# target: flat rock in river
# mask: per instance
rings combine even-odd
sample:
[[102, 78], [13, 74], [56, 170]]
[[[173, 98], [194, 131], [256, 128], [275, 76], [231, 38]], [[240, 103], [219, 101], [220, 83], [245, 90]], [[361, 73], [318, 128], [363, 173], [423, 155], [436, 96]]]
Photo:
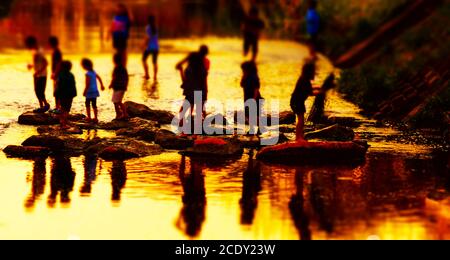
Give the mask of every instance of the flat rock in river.
[[159, 130], [156, 134], [155, 143], [166, 149], [173, 150], [184, 150], [193, 146], [194, 144], [194, 140], [188, 137], [181, 137], [170, 131], [166, 130]]
[[353, 130], [346, 127], [341, 126], [337, 125], [334, 125], [329, 127], [312, 132], [306, 133], [305, 135], [305, 139], [309, 140], [316, 139], [330, 141], [350, 141], [354, 140], [355, 136], [355, 132]]
[[161, 124], [171, 124], [172, 121], [175, 116], [174, 114], [168, 111], [158, 110], [154, 110], [145, 105], [129, 101], [124, 103], [127, 109], [127, 111], [130, 117], [137, 117], [146, 119], [158, 122]]
[[41, 113], [27, 112], [21, 115], [20, 115], [18, 119], [18, 123], [22, 125], [31, 125], [35, 126], [44, 125], [54, 125], [59, 124], [59, 120], [57, 116], [49, 113]]
[[358, 142], [301, 142], [299, 143], [288, 143], [265, 148], [260, 151], [257, 156], [257, 159], [268, 162], [291, 165], [301, 165], [318, 164], [322, 165], [335, 164], [352, 164], [364, 162], [368, 147], [366, 143]]
[[97, 155], [102, 158], [106, 160], [124, 160], [133, 158], [144, 157], [161, 154], [163, 150], [159, 145], [151, 144], [144, 142], [132, 139], [126, 138], [114, 138], [110, 139], [98, 139], [94, 142], [91, 142], [86, 148], [84, 152], [87, 155]]
[[226, 158], [243, 155], [243, 149], [241, 143], [231, 139], [227, 140], [219, 138], [206, 138], [202, 139], [196, 140], [193, 147], [186, 150], [183, 154], [190, 156], [211, 157], [217, 159]]
[[8, 156], [6, 157], [15, 158], [33, 159], [36, 158], [46, 158], [51, 154], [51, 150], [48, 148], [43, 147], [25, 146], [21, 146], [11, 145], [2, 150]]

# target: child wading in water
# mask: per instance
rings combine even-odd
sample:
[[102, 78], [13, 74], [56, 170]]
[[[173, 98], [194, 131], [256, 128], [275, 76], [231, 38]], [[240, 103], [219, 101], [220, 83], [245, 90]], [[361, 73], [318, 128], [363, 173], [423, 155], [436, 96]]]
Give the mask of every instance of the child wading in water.
[[[179, 70], [183, 82], [182, 87], [185, 98], [185, 102], [188, 102], [190, 107], [190, 115], [191, 119], [194, 110], [194, 106], [199, 107], [201, 106], [203, 120], [206, 116], [205, 104], [207, 100], [208, 94], [208, 77], [210, 66], [210, 61], [207, 57], [209, 53], [209, 49], [206, 45], [202, 45], [198, 52], [191, 53], [184, 59], [177, 64], [176, 69]], [[195, 103], [195, 92], [201, 92], [201, 103]], [[183, 106], [180, 110], [180, 118], [182, 119], [186, 116], [181, 113], [183, 111]], [[183, 70], [183, 65], [187, 64], [186, 70]], [[183, 126], [184, 120], [181, 120], [180, 126]]]
[[60, 101], [61, 106], [61, 110], [60, 121], [62, 129], [69, 129], [68, 122], [68, 116], [72, 107], [73, 100], [77, 95], [76, 84], [74, 76], [71, 72], [72, 66], [71, 62], [67, 61], [63, 61], [60, 66], [60, 71], [57, 78], [57, 85], [55, 93], [55, 97]]
[[147, 65], [147, 60], [150, 55], [152, 56], [152, 60], [154, 72], [154, 81], [157, 82], [158, 64], [158, 57], [160, 46], [159, 48], [158, 31], [156, 25], [155, 16], [149, 16], [148, 21], [149, 24], [147, 25], [146, 30], [147, 37], [145, 45], [146, 49], [143, 55], [143, 62], [145, 74], [144, 79], [148, 80], [150, 79], [149, 68], [148, 63]]
[[115, 54], [114, 57], [114, 61], [115, 67], [113, 73], [112, 80], [110, 88], [114, 90], [112, 100], [114, 104], [116, 113], [116, 119], [119, 120], [124, 119], [128, 119], [128, 116], [125, 105], [123, 103], [123, 99], [128, 86], [129, 80], [129, 76], [127, 70], [124, 65], [123, 56], [120, 54]]
[[248, 16], [246, 17], [242, 26], [243, 30], [244, 38], [244, 56], [246, 57], [251, 49], [252, 53], [252, 60], [255, 62], [259, 51], [259, 40], [261, 36], [261, 33], [265, 26], [264, 22], [260, 19], [259, 14], [259, 9], [256, 7], [252, 7], [250, 11]]
[[36, 113], [44, 113], [50, 110], [50, 106], [46, 99], [45, 93], [47, 82], [47, 72], [48, 62], [40, 49], [36, 38], [32, 36], [26, 38], [25, 44], [28, 49], [32, 51], [33, 64], [28, 64], [28, 69], [34, 69], [34, 87], [36, 96], [39, 102], [40, 109], [33, 110]]
[[[98, 87], [97, 80], [99, 81], [101, 86], [101, 90], [104, 91], [105, 89], [102, 79], [100, 78], [94, 70], [92, 61], [88, 59], [83, 59], [81, 64], [84, 70], [86, 70], [86, 86], [84, 91], [84, 95], [86, 98], [86, 110], [88, 118], [88, 121], [98, 123], [98, 118], [97, 99], [100, 95]], [[92, 119], [91, 112], [91, 105], [94, 112], [94, 119]]]
[[[260, 104], [262, 97], [260, 93], [260, 79], [259, 77], [256, 63], [254, 61], [250, 61], [242, 64], [243, 77], [241, 81], [241, 86], [244, 91], [244, 103], [249, 101], [254, 100], [257, 107], [255, 112], [257, 113], [256, 118], [256, 123], [259, 127], [260, 114], [261, 114], [260, 108]], [[246, 118], [249, 122], [250, 125], [252, 125], [250, 111], [250, 109], [246, 106], [245, 108]], [[262, 133], [258, 129], [258, 134]], [[252, 133], [253, 129], [250, 132]]]
[[[59, 47], [59, 41], [57, 37], [51, 36], [48, 43], [52, 51], [52, 62], [51, 67], [52, 71], [52, 75], [51, 77], [54, 82], [54, 94], [55, 96], [56, 88], [56, 81], [58, 74], [60, 70], [60, 66], [63, 60], [63, 55]], [[56, 114], [61, 112], [61, 108], [60, 101], [55, 97], [55, 109], [50, 112], [56, 113]]]
[[315, 63], [306, 63], [303, 67], [301, 75], [297, 83], [294, 91], [292, 95], [290, 104], [293, 111], [297, 116], [296, 141], [299, 142], [305, 141], [304, 137], [304, 133], [305, 115], [306, 111], [305, 102], [309, 96], [316, 95], [320, 93], [320, 88], [313, 88], [311, 81], [313, 81], [315, 77], [316, 70]]

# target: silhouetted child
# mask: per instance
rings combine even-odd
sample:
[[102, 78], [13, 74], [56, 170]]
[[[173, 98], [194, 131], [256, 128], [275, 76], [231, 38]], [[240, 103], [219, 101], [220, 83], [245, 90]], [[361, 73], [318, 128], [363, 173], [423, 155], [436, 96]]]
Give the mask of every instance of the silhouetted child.
[[61, 108], [60, 121], [62, 129], [69, 129], [68, 122], [68, 116], [72, 107], [73, 100], [77, 95], [76, 84], [74, 75], [71, 73], [72, 65], [71, 61], [63, 61], [60, 66], [60, 71], [57, 78], [57, 86], [55, 96], [57, 98], [60, 100]]
[[[259, 126], [260, 112], [260, 101], [262, 98], [260, 92], [260, 79], [259, 77], [256, 63], [254, 61], [250, 61], [242, 64], [241, 69], [242, 67], [243, 75], [241, 82], [241, 86], [244, 91], [244, 102], [248, 102], [250, 100], [255, 100], [257, 117], [257, 123]], [[245, 113], [247, 120], [251, 118], [249, 114], [250, 111], [247, 106]]]
[[145, 74], [144, 78], [147, 80], [150, 80], [149, 67], [147, 63], [147, 60], [150, 55], [152, 56], [152, 60], [154, 72], [154, 81], [157, 82], [158, 65], [157, 60], [158, 62], [158, 56], [160, 47], [159, 44], [158, 34], [158, 30], [156, 26], [156, 21], [154, 16], [149, 16], [148, 20], [148, 24], [146, 28], [146, 34], [147, 36], [145, 45], [145, 49], [143, 56], [143, 62]]
[[112, 100], [114, 104], [116, 113], [116, 119], [119, 120], [128, 118], [128, 116], [125, 105], [123, 104], [123, 100], [125, 93], [127, 90], [129, 81], [129, 77], [128, 72], [124, 65], [123, 56], [120, 54], [115, 54], [113, 59], [115, 66], [112, 77], [112, 81], [110, 87], [110, 88], [114, 90]]
[[265, 27], [264, 23], [259, 17], [259, 11], [257, 7], [252, 7], [248, 15], [245, 19], [243, 24], [244, 44], [244, 56], [247, 56], [251, 48], [252, 50], [252, 60], [255, 61], [257, 57], [259, 49], [259, 40], [262, 31]]
[[296, 141], [299, 142], [304, 141], [304, 133], [305, 115], [306, 111], [305, 102], [309, 96], [317, 95], [320, 92], [314, 89], [311, 82], [314, 80], [316, 71], [315, 63], [306, 63], [302, 69], [302, 73], [297, 83], [294, 91], [292, 95], [290, 104], [293, 111], [297, 116]]
[[[208, 75], [210, 67], [210, 62], [207, 57], [209, 50], [207, 46], [203, 45], [198, 52], [194, 52], [190, 54], [183, 60], [178, 63], [176, 67], [180, 72], [183, 83], [182, 87], [183, 89], [183, 95], [185, 96], [185, 100], [190, 103], [191, 109], [191, 117], [195, 105], [202, 105], [203, 117], [206, 117], [205, 105], [208, 95]], [[202, 104], [195, 104], [195, 92], [199, 91], [203, 92], [202, 93]], [[183, 66], [187, 63], [187, 68], [183, 71]]]
[[[94, 70], [94, 66], [92, 61], [88, 59], [83, 59], [81, 64], [84, 70], [86, 70], [86, 84], [85, 89], [83, 94], [86, 99], [85, 105], [89, 123], [90, 122], [98, 123], [98, 116], [97, 99], [100, 95], [98, 86], [97, 81], [99, 81], [101, 86], [101, 90], [104, 92], [105, 88], [102, 80]], [[94, 112], [94, 119], [92, 119], [91, 112], [91, 105]]]
[[309, 41], [310, 48], [313, 48], [314, 52], [317, 50], [318, 44], [318, 36], [320, 29], [320, 16], [316, 9], [317, 7], [317, 1], [315, 0], [309, 0], [309, 5], [305, 20], [306, 20], [306, 27], [310, 42]]
[[32, 36], [28, 36], [25, 41], [25, 44], [28, 49], [32, 51], [32, 55], [33, 63], [28, 65], [28, 69], [34, 69], [34, 83], [35, 93], [38, 100], [40, 108], [33, 111], [39, 113], [44, 113], [50, 110], [50, 106], [46, 99], [45, 93], [47, 82], [47, 72], [48, 62], [45, 57], [42, 51], [39, 47], [37, 39]]
[[127, 56], [127, 49], [129, 36], [130, 32], [131, 22], [130, 16], [127, 7], [123, 4], [118, 4], [117, 9], [112, 21], [111, 30], [112, 35], [113, 39], [113, 46], [115, 50], [116, 48], [116, 53], [121, 54], [124, 66], [126, 66]]
[[59, 41], [57, 37], [53, 36], [49, 38], [48, 44], [52, 51], [52, 64], [51, 62], [52, 75], [51, 77], [54, 82], [54, 88], [55, 104], [55, 108], [52, 112], [57, 114], [60, 113], [61, 108], [60, 103], [60, 101], [56, 98], [55, 94], [56, 88], [56, 82], [57, 76], [59, 72], [61, 63], [63, 60], [63, 55], [59, 47]]

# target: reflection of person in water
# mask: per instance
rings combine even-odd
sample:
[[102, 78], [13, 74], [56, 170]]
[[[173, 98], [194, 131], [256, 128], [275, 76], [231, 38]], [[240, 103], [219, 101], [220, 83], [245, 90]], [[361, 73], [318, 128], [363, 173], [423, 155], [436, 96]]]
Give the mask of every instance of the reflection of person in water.
[[205, 183], [202, 166], [196, 161], [191, 159], [191, 167], [190, 174], [186, 175], [185, 173], [186, 165], [186, 157], [183, 156], [180, 166], [180, 180], [182, 184], [184, 193], [183, 198], [183, 207], [181, 211], [180, 216], [177, 222], [177, 227], [183, 230], [189, 237], [195, 237], [199, 235], [203, 223], [205, 219], [206, 196]]
[[33, 168], [32, 185], [31, 193], [27, 198], [25, 202], [25, 207], [29, 209], [30, 209], [34, 208], [36, 200], [39, 199], [40, 196], [44, 194], [45, 190], [46, 180], [46, 160], [41, 158], [40, 159], [36, 159], [33, 164]]
[[143, 85], [142, 89], [144, 94], [145, 92], [146, 97], [150, 99], [158, 99], [160, 98], [159, 93], [159, 88], [158, 90], [159, 85], [158, 82], [143, 81]]
[[324, 230], [329, 233], [332, 233], [334, 229], [334, 219], [337, 212], [336, 192], [337, 178], [336, 174], [332, 174], [320, 172], [312, 172], [311, 184], [310, 189], [310, 199], [312, 207], [319, 218], [320, 228]]
[[125, 186], [127, 179], [127, 171], [125, 162], [121, 161], [113, 161], [113, 163], [110, 174], [111, 174], [112, 188], [112, 201], [120, 201], [121, 197], [121, 192], [122, 190]]
[[250, 151], [248, 166], [243, 176], [243, 186], [242, 197], [240, 201], [241, 209], [241, 224], [246, 225], [251, 225], [254, 219], [255, 213], [258, 203], [258, 193], [262, 190], [261, 183], [261, 167], [259, 162], [254, 162], [253, 157], [253, 151]]
[[309, 218], [305, 211], [304, 206], [304, 185], [303, 174], [300, 169], [296, 169], [295, 181], [297, 189], [296, 193], [292, 196], [289, 204], [290, 212], [296, 227], [299, 232], [301, 240], [311, 240], [311, 231], [309, 227]]
[[76, 174], [72, 168], [70, 159], [63, 156], [52, 159], [54, 160], [52, 161], [51, 176], [51, 190], [50, 194], [48, 198], [48, 207], [54, 207], [58, 194], [60, 194], [60, 199], [61, 203], [70, 203], [70, 199], [69, 194], [73, 190], [75, 177]]
[[84, 181], [83, 185], [80, 190], [81, 195], [82, 194], [90, 194], [92, 190], [92, 183], [95, 181], [96, 177], [96, 170], [97, 166], [98, 158], [94, 156], [86, 156], [84, 160], [84, 169], [85, 167]]

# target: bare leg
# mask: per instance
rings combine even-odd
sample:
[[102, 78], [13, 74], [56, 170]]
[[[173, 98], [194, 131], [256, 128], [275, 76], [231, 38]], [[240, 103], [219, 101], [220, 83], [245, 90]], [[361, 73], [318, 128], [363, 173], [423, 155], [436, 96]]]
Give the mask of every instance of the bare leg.
[[259, 50], [259, 42], [258, 42], [259, 40], [257, 39], [254, 44], [252, 48], [252, 61], [254, 61], [255, 62], [257, 58]]
[[90, 104], [88, 102], [86, 105], [86, 110], [88, 119], [91, 120], [92, 119], [91, 114]]
[[127, 112], [126, 110], [126, 106], [122, 103], [118, 104], [120, 105], [120, 107], [122, 114], [122, 118], [127, 118], [129, 117]]
[[302, 113], [297, 115], [297, 119], [296, 136], [296, 141], [299, 142], [305, 141], [304, 136], [304, 114]]
[[121, 112], [120, 105], [119, 103], [114, 103], [114, 105], [116, 113], [116, 119], [120, 119], [122, 116]]
[[144, 74], [144, 79], [148, 80], [149, 79], [150, 79], [149, 71], [149, 67], [147, 61], [145, 60], [143, 60], [143, 64], [145, 75]]
[[152, 64], [154, 65], [154, 81], [157, 82], [158, 74], [158, 64], [156, 63]]
[[96, 122], [97, 124], [98, 120], [98, 108], [96, 107], [93, 108], [94, 112], [94, 122]]
[[60, 121], [61, 127], [62, 129], [66, 129], [70, 128], [68, 126], [68, 122], [67, 117], [68, 119], [68, 113], [64, 111], [61, 114]]

